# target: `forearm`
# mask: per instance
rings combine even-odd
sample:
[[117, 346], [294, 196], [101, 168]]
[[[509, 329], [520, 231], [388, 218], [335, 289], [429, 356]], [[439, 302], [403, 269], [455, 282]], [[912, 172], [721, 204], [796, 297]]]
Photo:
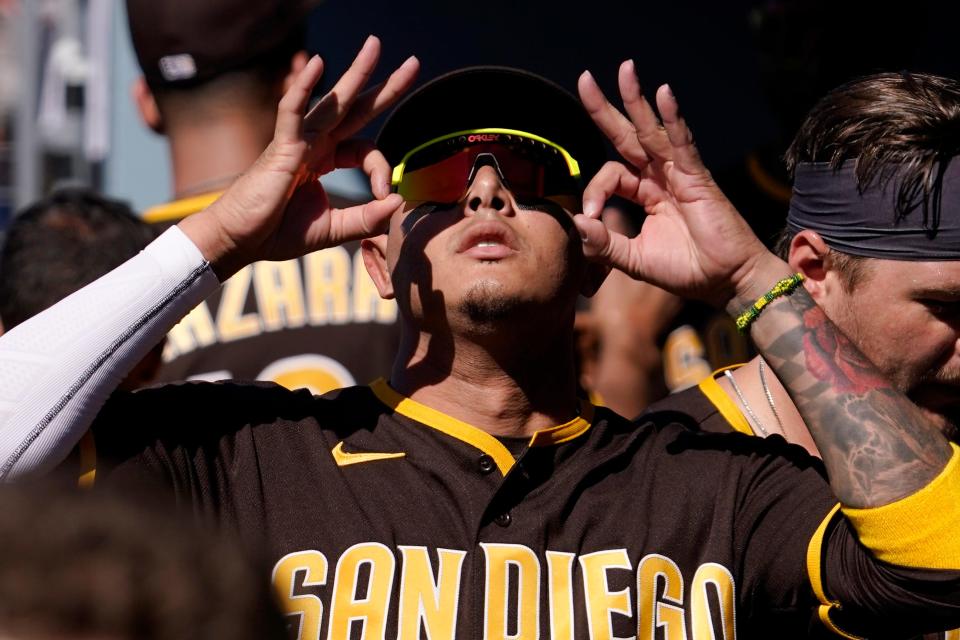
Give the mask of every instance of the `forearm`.
[[[801, 286], [795, 292], [772, 302], [752, 325], [751, 337], [793, 399], [818, 447], [828, 471], [831, 487], [840, 501], [847, 507], [873, 507], [888, 504], [912, 494], [929, 484], [944, 468], [952, 454], [946, 439], [905, 395], [893, 387], [823, 313]], [[728, 307], [742, 311], [760, 295], [754, 291], [739, 295]], [[768, 281], [770, 287], [779, 274]], [[830, 351], [825, 351], [822, 345], [830, 345]]]
[[197, 248], [176, 228], [169, 230], [136, 257], [71, 296], [0, 337], [0, 368], [3, 378], [0, 399], [0, 479], [9, 479], [26, 473], [49, 469], [64, 459], [95, 418], [102, 405], [130, 369], [161, 339], [170, 327], [218, 286], [218, 281]]

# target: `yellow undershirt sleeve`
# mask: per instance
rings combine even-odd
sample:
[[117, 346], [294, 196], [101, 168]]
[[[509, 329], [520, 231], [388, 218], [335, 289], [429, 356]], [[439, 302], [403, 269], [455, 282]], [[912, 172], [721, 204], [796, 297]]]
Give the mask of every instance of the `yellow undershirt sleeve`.
[[915, 493], [892, 503], [880, 507], [860, 509], [846, 507], [841, 509], [855, 529], [861, 542], [880, 560], [895, 565], [914, 568], [960, 570], [960, 503], [960, 448], [951, 443], [953, 454], [947, 465], [932, 482]]

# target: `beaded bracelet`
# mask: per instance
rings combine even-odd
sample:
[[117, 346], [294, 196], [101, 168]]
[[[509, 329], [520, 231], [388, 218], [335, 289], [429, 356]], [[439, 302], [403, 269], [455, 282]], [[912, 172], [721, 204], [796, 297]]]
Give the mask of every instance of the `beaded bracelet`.
[[735, 322], [738, 330], [741, 334], [745, 334], [750, 326], [757, 318], [765, 307], [776, 298], [791, 294], [802, 282], [804, 278], [803, 274], [798, 273], [788, 278], [785, 278], [777, 282], [771, 290], [759, 298], [753, 305], [748, 308], [737, 317]]

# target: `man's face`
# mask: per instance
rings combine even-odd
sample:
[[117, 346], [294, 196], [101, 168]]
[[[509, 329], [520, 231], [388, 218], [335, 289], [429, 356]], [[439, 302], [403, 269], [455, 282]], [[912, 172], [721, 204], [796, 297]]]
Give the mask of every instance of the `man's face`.
[[960, 261], [921, 262], [868, 259], [864, 265], [866, 271], [850, 292], [836, 291], [820, 302], [827, 314], [878, 368], [900, 389], [908, 393], [949, 435], [952, 431], [951, 425], [960, 425], [960, 297]]
[[538, 204], [531, 206], [519, 203], [503, 183], [494, 166], [481, 166], [458, 203], [439, 205], [410, 202], [391, 221], [387, 251], [387, 261], [399, 305], [419, 326], [428, 327], [439, 322], [462, 323], [466, 330], [484, 331], [507, 320], [553, 318], [555, 325], [566, 312], [572, 318], [574, 303], [584, 274], [585, 264], [570, 214], [557, 205]]

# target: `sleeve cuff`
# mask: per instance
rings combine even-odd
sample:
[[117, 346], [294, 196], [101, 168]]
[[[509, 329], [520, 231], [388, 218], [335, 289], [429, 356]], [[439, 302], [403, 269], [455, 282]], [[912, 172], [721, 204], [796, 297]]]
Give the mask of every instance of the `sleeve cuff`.
[[855, 529], [860, 540], [879, 560], [899, 566], [912, 568], [960, 570], [960, 507], [960, 448], [951, 443], [953, 454], [947, 465], [932, 482], [915, 493], [892, 503], [879, 507], [863, 509], [843, 508], [843, 512]]

